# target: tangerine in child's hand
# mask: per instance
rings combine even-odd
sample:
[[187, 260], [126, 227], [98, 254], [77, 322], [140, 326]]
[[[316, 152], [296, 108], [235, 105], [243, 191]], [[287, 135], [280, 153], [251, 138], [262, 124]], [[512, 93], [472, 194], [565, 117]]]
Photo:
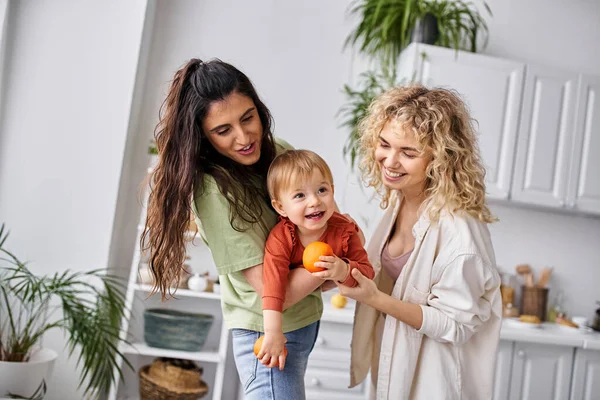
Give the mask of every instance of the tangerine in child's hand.
[[326, 268], [316, 267], [313, 264], [320, 261], [319, 256], [333, 256], [334, 254], [331, 246], [323, 242], [317, 241], [309, 244], [304, 250], [302, 259], [304, 268], [311, 272], [317, 272], [324, 271]]
[[[262, 344], [264, 339], [264, 335], [261, 335], [256, 341], [253, 348], [254, 353], [257, 358], [258, 356], [258, 355], [262, 346]], [[285, 345], [284, 347], [284, 354], [287, 358], [288, 352], [287, 348]], [[277, 364], [274, 366], [276, 367], [280, 366], [279, 365], [278, 361]]]

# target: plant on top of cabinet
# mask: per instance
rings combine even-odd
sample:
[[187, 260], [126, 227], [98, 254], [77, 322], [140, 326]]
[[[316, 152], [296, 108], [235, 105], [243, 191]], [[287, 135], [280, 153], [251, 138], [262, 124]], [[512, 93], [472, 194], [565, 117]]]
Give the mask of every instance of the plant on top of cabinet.
[[148, 149], [148, 154], [153, 155], [158, 155], [158, 151], [157, 146], [155, 139], [151, 139], [150, 142]]
[[[402, 50], [412, 41], [418, 41], [459, 50], [465, 50], [477, 53], [478, 43], [483, 43], [483, 48], [487, 44], [488, 32], [487, 22], [474, 6], [472, 2], [441, 0], [355, 0], [349, 11], [350, 16], [358, 16], [358, 24], [346, 39], [345, 46], [352, 45], [358, 45], [359, 51], [369, 56], [382, 60], [384, 64], [395, 64]], [[488, 5], [484, 0], [483, 5], [488, 14], [493, 15]], [[432, 33], [423, 35], [420, 30]], [[428, 29], [427, 24], [433, 25]]]
[[358, 153], [360, 147], [358, 127], [359, 122], [367, 115], [368, 108], [373, 99], [389, 88], [402, 83], [397, 81], [395, 69], [383, 67], [381, 72], [367, 71], [361, 74], [359, 78], [359, 83], [357, 88], [352, 88], [349, 84], [344, 85], [343, 92], [348, 102], [338, 110], [337, 116], [343, 118], [339, 126], [347, 128], [350, 132], [343, 148], [343, 155], [349, 157], [351, 169], [355, 166]]

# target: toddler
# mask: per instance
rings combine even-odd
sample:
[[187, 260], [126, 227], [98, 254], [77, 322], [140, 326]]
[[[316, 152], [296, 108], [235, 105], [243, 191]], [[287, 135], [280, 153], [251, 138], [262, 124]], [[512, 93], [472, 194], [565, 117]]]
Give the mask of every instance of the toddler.
[[288, 150], [275, 158], [268, 171], [267, 185], [273, 208], [280, 214], [279, 221], [270, 233], [266, 243], [263, 267], [263, 311], [265, 336], [258, 357], [265, 366], [284, 368], [285, 361], [284, 346], [286, 339], [282, 330], [282, 314], [286, 287], [290, 269], [302, 266], [302, 258], [305, 247], [312, 242], [319, 241], [329, 244], [333, 250], [334, 256], [321, 256], [315, 267], [322, 267], [325, 271], [312, 273], [325, 280], [330, 280], [348, 286], [356, 286], [356, 281], [349, 272], [355, 268], [368, 278], [373, 280], [374, 272], [358, 234], [359, 230], [356, 224], [337, 212], [334, 197], [333, 177], [327, 163], [314, 152], [306, 150]]

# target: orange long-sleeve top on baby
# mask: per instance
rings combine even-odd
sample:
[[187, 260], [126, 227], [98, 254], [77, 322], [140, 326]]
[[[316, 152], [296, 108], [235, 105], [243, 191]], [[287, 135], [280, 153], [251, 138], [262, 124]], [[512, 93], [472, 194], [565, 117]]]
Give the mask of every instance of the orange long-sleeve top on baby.
[[[304, 247], [297, 237], [296, 226], [287, 218], [279, 216], [279, 223], [272, 229], [266, 242], [263, 266], [263, 310], [269, 310], [282, 311], [286, 292], [286, 287], [290, 270], [297, 267], [302, 266], [302, 259]], [[350, 267], [350, 271], [355, 268], [371, 280], [374, 276], [374, 271], [358, 234], [358, 226], [347, 218], [335, 212], [327, 223], [327, 228], [319, 240], [330, 245], [335, 255], [345, 261]], [[353, 288], [358, 283], [349, 273], [347, 279], [340, 283]]]

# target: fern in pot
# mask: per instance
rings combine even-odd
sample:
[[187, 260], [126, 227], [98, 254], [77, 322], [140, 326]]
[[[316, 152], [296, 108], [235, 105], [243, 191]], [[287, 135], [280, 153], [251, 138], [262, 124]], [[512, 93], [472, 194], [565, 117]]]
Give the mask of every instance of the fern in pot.
[[[477, 52], [479, 43], [483, 43], [483, 48], [487, 44], [488, 32], [487, 23], [472, 2], [467, 2], [460, 0], [356, 0], [349, 9], [349, 14], [357, 19], [358, 23], [346, 39], [345, 46], [357, 46], [359, 52], [378, 59], [384, 64], [394, 65], [403, 49], [412, 41], [423, 41], [423, 31], [433, 32], [424, 42], [454, 49]], [[491, 10], [484, 0], [483, 5], [487, 13], [491, 16]]]
[[87, 397], [97, 397], [108, 391], [111, 385], [123, 373], [116, 362], [116, 357], [122, 355], [118, 350], [120, 334], [119, 326], [125, 310], [124, 284], [120, 278], [106, 274], [104, 270], [81, 272], [67, 271], [44, 276], [33, 274], [28, 267], [5, 247], [8, 234], [3, 223], [0, 227], [0, 396], [25, 399], [43, 399], [46, 389], [46, 382], [50, 375], [57, 355], [54, 351], [42, 346], [42, 340], [45, 333], [53, 329], [62, 329], [67, 339], [67, 350], [70, 357], [77, 351], [80, 386]]
[[[347, 101], [340, 109], [337, 116], [341, 119], [341, 126], [348, 129], [348, 137], [343, 148], [343, 155], [349, 157], [351, 168], [355, 167], [359, 153], [359, 138], [357, 130], [358, 123], [365, 117], [370, 104], [376, 96], [391, 87], [409, 82], [396, 80], [396, 64], [402, 50], [412, 41], [424, 42], [457, 50], [478, 51], [480, 42], [485, 47], [488, 37], [487, 23], [472, 2], [466, 2], [462, 0], [355, 0], [350, 7], [349, 14], [357, 20], [357, 24], [346, 39], [344, 47], [355, 46], [359, 52], [370, 57], [378, 69], [361, 73], [358, 86], [354, 88], [348, 85], [344, 86], [343, 91]], [[491, 16], [491, 11], [486, 2], [482, 1], [485, 10]]]
[[359, 122], [366, 117], [371, 102], [379, 95], [389, 88], [404, 82], [397, 81], [397, 75], [393, 68], [384, 67], [379, 71], [367, 71], [361, 74], [357, 86], [344, 85], [343, 92], [348, 102], [338, 110], [337, 116], [340, 120], [340, 127], [348, 128], [349, 134], [343, 148], [343, 155], [349, 158], [351, 168], [355, 167], [360, 148], [358, 126]]

